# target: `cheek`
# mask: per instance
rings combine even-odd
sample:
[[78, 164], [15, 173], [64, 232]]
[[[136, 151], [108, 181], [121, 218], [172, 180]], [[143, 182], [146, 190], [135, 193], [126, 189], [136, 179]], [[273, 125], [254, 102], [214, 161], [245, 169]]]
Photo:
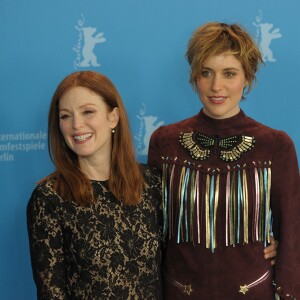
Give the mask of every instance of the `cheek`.
[[65, 128], [64, 124], [61, 123], [63, 122], [59, 122], [59, 127], [62, 134], [64, 134]]
[[245, 83], [244, 81], [242, 82], [238, 82], [231, 87], [233, 92], [235, 92], [237, 94], [243, 94], [243, 92], [245, 87]]
[[104, 130], [108, 128], [110, 128], [110, 121], [108, 120], [108, 116], [105, 114], [101, 114], [103, 115], [97, 115], [96, 117], [89, 119], [86, 123], [86, 125], [92, 128], [100, 130]]
[[205, 92], [208, 88], [208, 84], [207, 84], [202, 81], [198, 80], [196, 84], [197, 90], [199, 95], [200, 94], [201, 94]]
[[65, 140], [66, 140], [66, 135], [68, 131], [68, 124], [67, 124], [64, 122], [60, 122], [59, 125], [60, 131]]

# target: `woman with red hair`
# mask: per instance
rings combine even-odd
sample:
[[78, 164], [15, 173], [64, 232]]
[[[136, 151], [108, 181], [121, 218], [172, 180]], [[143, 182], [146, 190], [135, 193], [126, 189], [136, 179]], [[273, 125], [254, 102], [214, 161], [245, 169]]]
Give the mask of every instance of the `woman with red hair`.
[[28, 227], [33, 275], [37, 288], [38, 299], [157, 299], [161, 298], [160, 273], [160, 250], [162, 214], [161, 207], [160, 174], [153, 168], [138, 164], [135, 159], [133, 143], [125, 110], [120, 95], [111, 81], [103, 75], [92, 71], [70, 73], [58, 86], [53, 96], [49, 112], [48, 131], [49, 152], [56, 170], [40, 182], [33, 192], [27, 208]]

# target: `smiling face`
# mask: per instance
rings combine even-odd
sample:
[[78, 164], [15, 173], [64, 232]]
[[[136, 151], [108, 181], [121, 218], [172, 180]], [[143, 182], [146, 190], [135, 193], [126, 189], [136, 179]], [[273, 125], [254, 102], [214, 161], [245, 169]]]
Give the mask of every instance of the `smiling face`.
[[112, 129], [117, 126], [119, 117], [117, 108], [114, 108], [110, 113], [102, 97], [95, 93], [84, 87], [76, 86], [78, 87], [72, 87], [63, 94], [59, 101], [59, 121], [60, 129], [66, 143], [71, 150], [78, 155], [79, 162], [85, 159], [98, 159], [109, 158], [111, 154], [112, 140]]
[[224, 52], [224, 53], [210, 57], [204, 63], [200, 73], [196, 81], [196, 85], [199, 96], [203, 105], [203, 110], [206, 115], [215, 119], [223, 119], [231, 117], [235, 115], [240, 111], [239, 104], [243, 94], [243, 91], [247, 83], [244, 70], [239, 60], [234, 55], [229, 52]]

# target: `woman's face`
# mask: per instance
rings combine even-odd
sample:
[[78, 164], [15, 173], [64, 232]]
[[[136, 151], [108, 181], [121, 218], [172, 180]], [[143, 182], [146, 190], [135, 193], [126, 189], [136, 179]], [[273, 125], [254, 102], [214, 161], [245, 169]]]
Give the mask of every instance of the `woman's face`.
[[78, 155], [79, 161], [81, 160], [95, 158], [97, 159], [109, 156], [111, 152], [112, 130], [118, 123], [118, 112], [116, 108], [110, 113], [102, 97], [86, 88], [82, 87], [73, 87], [66, 91], [60, 99], [59, 104], [59, 121], [60, 129], [67, 145], [74, 152]]
[[243, 68], [239, 60], [234, 55], [229, 52], [225, 52], [221, 54], [211, 57], [204, 62], [203, 67], [196, 81], [197, 90], [202, 103], [204, 112], [206, 115], [215, 119], [223, 119], [231, 117], [235, 115], [240, 111], [239, 104], [243, 94], [243, 91], [247, 84], [247, 82]]

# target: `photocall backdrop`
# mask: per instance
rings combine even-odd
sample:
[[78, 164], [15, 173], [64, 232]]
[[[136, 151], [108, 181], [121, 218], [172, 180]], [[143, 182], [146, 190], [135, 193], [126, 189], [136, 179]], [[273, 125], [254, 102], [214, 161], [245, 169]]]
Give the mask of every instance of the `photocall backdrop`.
[[36, 299], [36, 293], [31, 271], [26, 223], [26, 205], [36, 182], [53, 170], [47, 151], [47, 116], [50, 99], [58, 83], [69, 73], [80, 70], [95, 70], [105, 74], [115, 83], [127, 108], [135, 143], [137, 158], [141, 163], [146, 161], [150, 135], [158, 126], [171, 123], [196, 114], [201, 107], [199, 99], [189, 84], [189, 68], [185, 58], [186, 45], [193, 31], [206, 21], [236, 22], [245, 27], [257, 41], [263, 54], [265, 65], [258, 74], [258, 83], [241, 106], [247, 114], [272, 127], [286, 131], [294, 140], [299, 158], [300, 150], [299, 131], [300, 127], [299, 80], [300, 62], [299, 58], [300, 48], [299, 21], [300, 2], [296, 0], [254, 0], [250, 1], [232, 0], [223, 1], [185, 0], [63, 0], [41, 1], [1, 0], [0, 7], [1, 64], [0, 81], [1, 104], [0, 113], [0, 237], [1, 241], [0, 252], [0, 299]]

